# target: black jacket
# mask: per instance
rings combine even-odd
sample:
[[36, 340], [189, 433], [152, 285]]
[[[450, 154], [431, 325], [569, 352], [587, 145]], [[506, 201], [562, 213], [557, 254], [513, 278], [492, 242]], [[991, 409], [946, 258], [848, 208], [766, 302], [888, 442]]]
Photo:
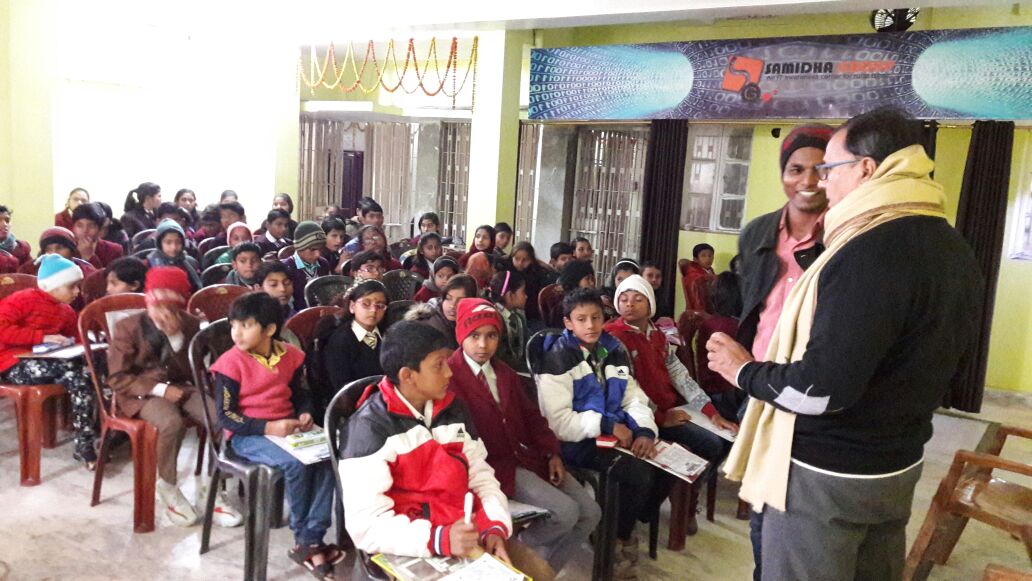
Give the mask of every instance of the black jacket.
[[[785, 207], [754, 219], [744, 228], [739, 238], [740, 278], [743, 306], [737, 339], [746, 349], [751, 350], [758, 326], [760, 314], [764, 307], [766, 298], [773, 288], [779, 273], [780, 266], [776, 250], [780, 220]], [[797, 263], [805, 270], [814, 262], [825, 248], [819, 240], [814, 247], [794, 253]]]
[[974, 357], [983, 280], [970, 246], [944, 219], [916, 215], [887, 222], [850, 241], [822, 269], [810, 338], [802, 360], [788, 364], [750, 362], [741, 369], [737, 383], [751, 395], [797, 414], [791, 457], [807, 464], [830, 471], [851, 474], [883, 474], [903, 469], [921, 460], [924, 444], [932, 435], [932, 415], [956, 382], [963, 380], [966, 365]]

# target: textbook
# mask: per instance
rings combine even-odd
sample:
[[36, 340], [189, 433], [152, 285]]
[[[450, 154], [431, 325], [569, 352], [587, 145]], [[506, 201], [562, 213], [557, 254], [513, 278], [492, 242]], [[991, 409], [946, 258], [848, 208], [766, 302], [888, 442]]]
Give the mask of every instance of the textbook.
[[[695, 482], [708, 466], [708, 462], [702, 458], [694, 454], [679, 444], [657, 440], [655, 446], [657, 454], [654, 458], [641, 458], [639, 459], [653, 465], [690, 483]], [[628, 448], [616, 447], [617, 451], [634, 456]]]
[[476, 559], [466, 559], [458, 557], [432, 557], [428, 558], [412, 557], [405, 557], [380, 553], [371, 557], [372, 562], [378, 566], [392, 578], [401, 581], [534, 581], [529, 577], [487, 553], [482, 552]]
[[306, 465], [315, 464], [329, 459], [330, 453], [327, 436], [321, 428], [315, 427], [309, 431], [289, 435], [285, 437], [270, 435], [266, 435], [265, 437]]

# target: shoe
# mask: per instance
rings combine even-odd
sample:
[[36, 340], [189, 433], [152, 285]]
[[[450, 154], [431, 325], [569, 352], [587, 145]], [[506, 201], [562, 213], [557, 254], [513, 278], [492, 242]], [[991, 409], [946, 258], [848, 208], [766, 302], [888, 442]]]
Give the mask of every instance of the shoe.
[[178, 486], [171, 484], [159, 479], [157, 483], [157, 493], [160, 500], [165, 506], [165, 514], [169, 521], [174, 525], [182, 527], [188, 527], [196, 524], [198, 520], [198, 516], [194, 508], [184, 496]]
[[621, 560], [625, 559], [631, 563], [636, 565], [638, 562], [638, 539], [636, 536], [632, 536], [629, 540], [625, 541], [618, 540], [619, 547], [619, 557]]
[[[243, 521], [242, 515], [229, 503], [224, 491], [217, 492], [212, 518], [212, 522], [218, 526], [228, 528], [240, 526]], [[197, 488], [195, 507], [197, 507], [196, 513], [203, 514], [203, 508], [206, 504], [209, 488], [208, 484], [199, 484]]]

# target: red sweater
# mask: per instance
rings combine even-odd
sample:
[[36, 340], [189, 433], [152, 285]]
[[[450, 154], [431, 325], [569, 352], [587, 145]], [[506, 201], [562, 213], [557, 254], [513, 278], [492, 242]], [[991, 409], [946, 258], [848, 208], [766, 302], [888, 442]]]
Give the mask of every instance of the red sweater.
[[58, 334], [68, 337], [78, 337], [76, 312], [68, 305], [59, 302], [48, 293], [38, 288], [18, 291], [0, 301], [0, 372], [5, 372], [19, 361], [14, 355], [31, 352], [33, 346], [42, 342], [45, 335]]
[[[628, 324], [620, 317], [606, 324], [604, 329], [622, 342], [630, 353], [633, 363], [633, 374], [642, 389], [656, 406], [655, 419], [658, 425], [662, 426], [668, 410], [686, 403], [679, 393], [674, 389], [673, 382], [666, 367], [668, 352], [667, 342], [664, 333], [653, 328], [648, 335]], [[707, 417], [711, 417], [718, 412], [712, 403], [707, 403], [702, 410]]]
[[304, 354], [296, 348], [286, 343], [280, 343], [286, 349], [274, 370], [268, 369], [248, 353], [234, 347], [223, 354], [210, 368], [212, 372], [220, 373], [239, 384], [239, 391], [236, 411], [248, 418], [270, 421], [296, 417], [292, 399], [293, 394], [290, 385], [297, 371], [304, 363]]
[[99, 270], [106, 268], [113, 261], [123, 256], [124, 252], [120, 245], [102, 239], [97, 241], [95, 253], [88, 261], [92, 266]]
[[506, 364], [493, 358], [491, 364], [495, 374], [500, 403], [496, 403], [489, 390], [477, 381], [460, 348], [447, 360], [453, 374], [448, 388], [465, 403], [468, 408], [478, 435], [483, 441], [488, 453], [487, 461], [494, 470], [503, 492], [510, 497], [514, 494], [516, 467], [522, 467], [548, 481], [548, 457], [559, 454], [559, 443], [535, 404], [528, 399], [522, 387], [519, 376]]

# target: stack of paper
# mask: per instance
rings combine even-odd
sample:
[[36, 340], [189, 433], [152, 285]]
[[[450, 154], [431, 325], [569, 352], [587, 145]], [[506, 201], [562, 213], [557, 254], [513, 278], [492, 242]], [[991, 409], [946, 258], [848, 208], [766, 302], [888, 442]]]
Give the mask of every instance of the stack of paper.
[[321, 428], [315, 427], [311, 431], [290, 435], [285, 437], [269, 435], [265, 437], [306, 465], [321, 462], [329, 459], [330, 453], [327, 437]]

